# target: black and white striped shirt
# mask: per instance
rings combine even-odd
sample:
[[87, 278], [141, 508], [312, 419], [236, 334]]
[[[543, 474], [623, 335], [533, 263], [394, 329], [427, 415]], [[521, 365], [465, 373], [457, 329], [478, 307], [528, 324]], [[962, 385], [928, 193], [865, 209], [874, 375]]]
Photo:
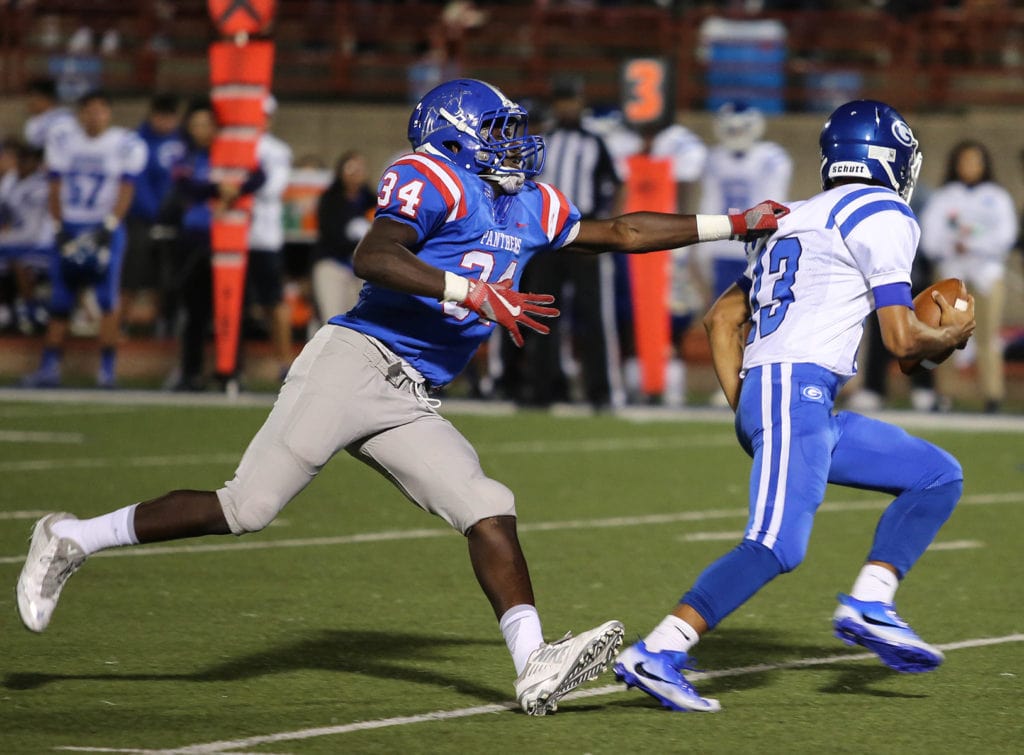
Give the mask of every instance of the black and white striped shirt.
[[554, 185], [564, 193], [579, 209], [583, 218], [603, 217], [610, 213], [616, 192], [621, 181], [609, 152], [600, 135], [578, 128], [559, 128], [545, 135], [546, 149], [545, 168], [536, 180]]

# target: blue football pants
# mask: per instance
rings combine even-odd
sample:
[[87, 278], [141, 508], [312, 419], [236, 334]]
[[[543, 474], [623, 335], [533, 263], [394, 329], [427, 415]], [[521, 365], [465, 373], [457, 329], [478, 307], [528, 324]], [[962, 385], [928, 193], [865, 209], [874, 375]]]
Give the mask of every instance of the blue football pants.
[[778, 574], [795, 569], [805, 557], [815, 513], [824, 498], [827, 483], [888, 493], [895, 497], [880, 519], [867, 560], [892, 563], [901, 577], [913, 566], [951, 514], [962, 492], [963, 475], [960, 465], [949, 453], [888, 423], [849, 412], [832, 413], [840, 378], [827, 370], [812, 364], [772, 364], [752, 369], [744, 379], [735, 425], [741, 445], [754, 458], [750, 479], [750, 514], [743, 542], [706, 569], [680, 601], [694, 607], [712, 628]]

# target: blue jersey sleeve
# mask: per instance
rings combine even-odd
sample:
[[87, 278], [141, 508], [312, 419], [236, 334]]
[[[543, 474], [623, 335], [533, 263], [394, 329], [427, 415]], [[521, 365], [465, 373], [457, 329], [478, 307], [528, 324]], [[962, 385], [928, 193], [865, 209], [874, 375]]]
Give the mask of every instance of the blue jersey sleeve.
[[421, 242], [448, 222], [465, 215], [462, 184], [456, 172], [439, 160], [423, 155], [406, 155], [394, 163], [383, 173], [378, 186], [376, 217], [385, 217], [411, 226], [417, 231], [417, 240]]

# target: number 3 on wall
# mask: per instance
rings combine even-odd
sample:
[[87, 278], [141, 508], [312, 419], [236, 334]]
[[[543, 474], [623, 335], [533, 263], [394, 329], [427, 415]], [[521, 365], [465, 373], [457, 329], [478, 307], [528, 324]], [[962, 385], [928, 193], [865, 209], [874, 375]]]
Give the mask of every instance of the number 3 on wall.
[[667, 83], [666, 66], [663, 60], [655, 58], [639, 58], [625, 62], [622, 75], [624, 97], [623, 112], [627, 122], [631, 124], [641, 124], [661, 121], [666, 115], [668, 99], [666, 88]]

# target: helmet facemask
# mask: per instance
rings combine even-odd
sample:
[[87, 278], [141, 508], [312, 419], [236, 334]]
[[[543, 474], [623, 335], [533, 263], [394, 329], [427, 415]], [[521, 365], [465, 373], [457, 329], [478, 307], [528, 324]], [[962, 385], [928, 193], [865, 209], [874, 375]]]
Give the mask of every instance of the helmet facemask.
[[422, 98], [411, 115], [408, 136], [414, 149], [442, 157], [483, 178], [498, 184], [505, 192], [514, 193], [521, 189], [526, 180], [538, 174], [543, 169], [544, 147], [542, 138], [528, 134], [528, 112], [486, 82], [468, 79], [448, 82], [437, 87]]

